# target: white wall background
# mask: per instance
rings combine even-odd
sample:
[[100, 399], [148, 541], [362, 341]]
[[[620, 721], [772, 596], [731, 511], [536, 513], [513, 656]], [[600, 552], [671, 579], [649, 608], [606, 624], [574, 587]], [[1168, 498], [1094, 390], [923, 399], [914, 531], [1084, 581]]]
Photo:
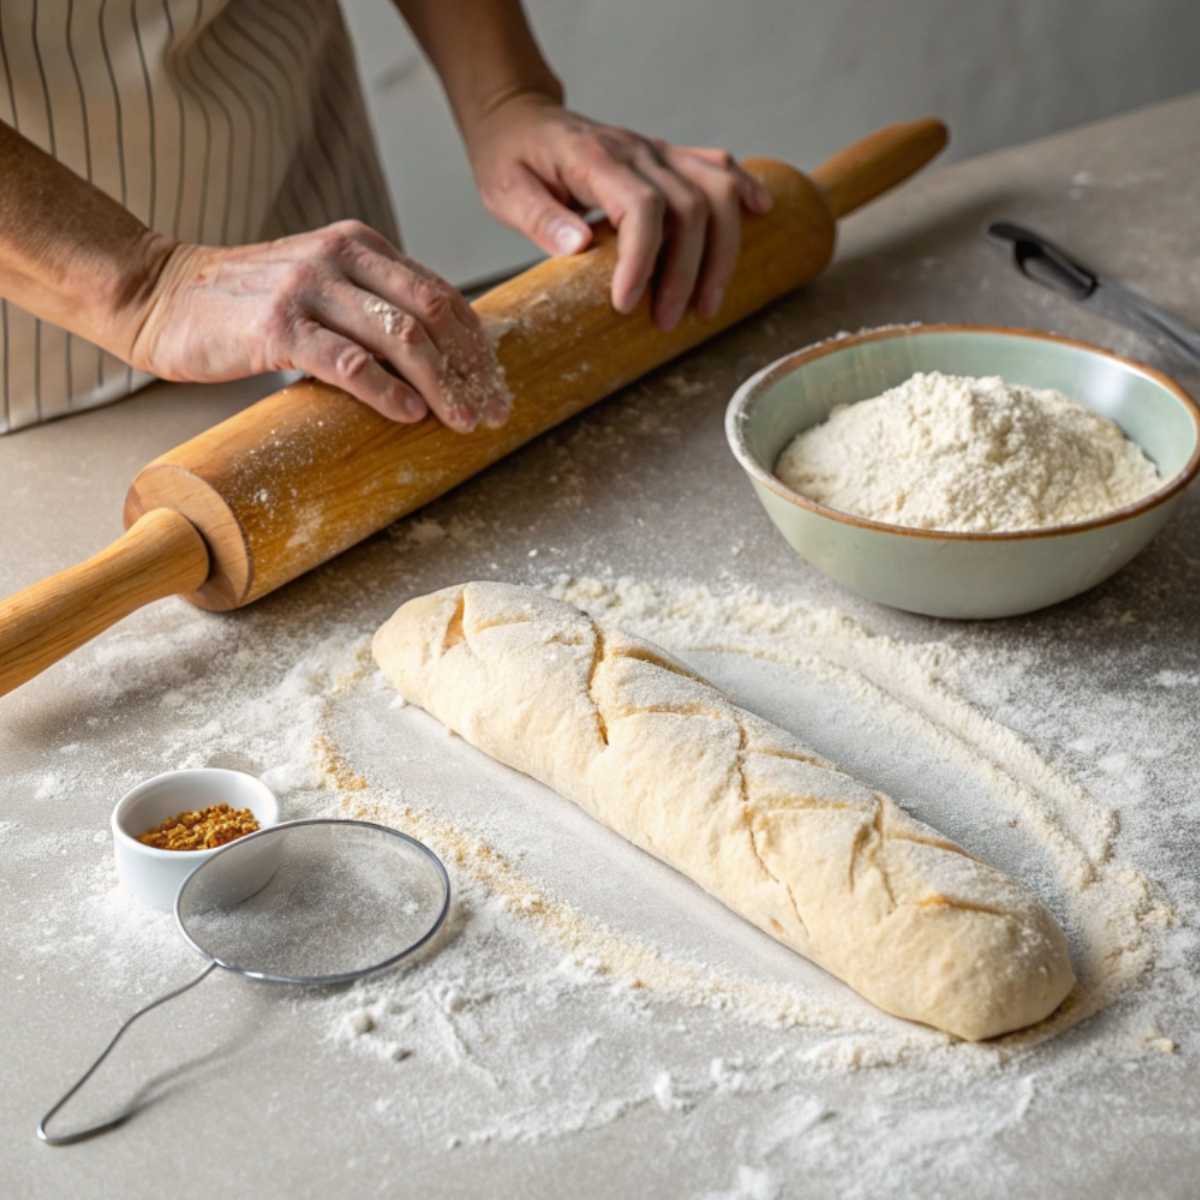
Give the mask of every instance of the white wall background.
[[[548, 57], [567, 87], [569, 104], [589, 115], [685, 143], [724, 145], [740, 154], [767, 153], [809, 168], [840, 146], [887, 122], [932, 113], [949, 121], [955, 158], [977, 154], [1200, 87], [1200, 0], [526, 0], [527, 10]], [[360, 53], [364, 78], [408, 250], [456, 283], [537, 256], [526, 241], [494, 224], [479, 203], [439, 85], [388, 0], [343, 0]], [[462, 6], [466, 20], [470, 0], [441, 0]]]

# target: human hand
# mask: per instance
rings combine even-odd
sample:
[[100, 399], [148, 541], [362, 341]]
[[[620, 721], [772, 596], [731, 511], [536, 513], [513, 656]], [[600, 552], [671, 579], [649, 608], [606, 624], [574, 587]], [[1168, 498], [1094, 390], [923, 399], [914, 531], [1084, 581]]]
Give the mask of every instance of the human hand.
[[661, 257], [661, 269], [653, 301], [653, 319], [664, 331], [675, 327], [691, 303], [706, 318], [716, 315], [736, 263], [740, 241], [741, 208], [764, 214], [772, 205], [771, 193], [723, 150], [677, 146], [573, 114], [548, 96], [521, 93], [511, 97], [463, 130], [481, 197], [491, 213], [551, 254], [572, 254], [586, 247], [593, 235], [578, 211], [600, 207], [618, 231], [618, 262], [612, 282], [612, 304], [625, 314], [637, 306]]
[[444, 280], [400, 253], [381, 235], [357, 221], [342, 221], [317, 230], [264, 243], [231, 247], [180, 244], [171, 249], [139, 309], [126, 360], [143, 371], [175, 381], [217, 382], [279, 369], [299, 369], [343, 390], [392, 420], [416, 423], [431, 411], [451, 429], [467, 433], [480, 424], [496, 428], [506, 421], [512, 404], [491, 344], [469, 303]]

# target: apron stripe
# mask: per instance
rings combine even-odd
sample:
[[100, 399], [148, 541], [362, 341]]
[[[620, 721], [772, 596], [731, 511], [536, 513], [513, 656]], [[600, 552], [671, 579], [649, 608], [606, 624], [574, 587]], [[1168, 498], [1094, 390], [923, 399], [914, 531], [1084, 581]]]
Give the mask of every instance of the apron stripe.
[[[393, 239], [397, 234], [356, 74], [352, 45], [337, 0], [66, 0], [0, 0], [0, 117], [73, 171], [112, 196], [148, 226], [184, 242], [240, 244], [312, 229], [340, 218], [357, 217]], [[92, 344], [0, 299], [0, 433], [121, 399], [149, 379]]]

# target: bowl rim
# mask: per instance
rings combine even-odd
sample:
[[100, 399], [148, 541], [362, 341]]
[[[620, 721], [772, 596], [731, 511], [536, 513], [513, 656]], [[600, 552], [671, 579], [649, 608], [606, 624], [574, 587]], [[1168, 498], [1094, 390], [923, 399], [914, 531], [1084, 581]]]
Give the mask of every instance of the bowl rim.
[[130, 788], [118, 799], [110, 815], [110, 826], [114, 839], [149, 860], [155, 859], [176, 862], [194, 861], [215, 854], [222, 846], [185, 850], [168, 850], [146, 845], [123, 827], [122, 822], [131, 804], [156, 785], [183, 775], [237, 775], [249, 780], [264, 792], [273, 808], [270, 818], [260, 824], [260, 830], [275, 827], [281, 823], [279, 801], [273, 790], [258, 776], [233, 768], [200, 767], [171, 769], [147, 778]]
[[[1185, 489], [1200, 472], [1200, 405], [1177, 381], [1156, 368], [1080, 339], [1049, 332], [997, 325], [947, 323], [882, 326], [820, 341], [772, 361], [738, 386], [728, 404], [725, 419], [726, 437], [734, 457], [751, 478], [787, 502], [833, 521], [874, 531], [941, 541], [993, 542], [1055, 537], [1098, 529], [1151, 511]], [[935, 530], [888, 523], [836, 510], [793, 491], [759, 461], [746, 444], [744, 430], [745, 412], [778, 380], [813, 361], [864, 343], [947, 332], [996, 335], [1052, 342], [1090, 352], [1151, 379], [1176, 397], [1192, 420], [1197, 439], [1192, 454], [1179, 471], [1146, 497], [1088, 521], [1022, 530], [991, 532]]]

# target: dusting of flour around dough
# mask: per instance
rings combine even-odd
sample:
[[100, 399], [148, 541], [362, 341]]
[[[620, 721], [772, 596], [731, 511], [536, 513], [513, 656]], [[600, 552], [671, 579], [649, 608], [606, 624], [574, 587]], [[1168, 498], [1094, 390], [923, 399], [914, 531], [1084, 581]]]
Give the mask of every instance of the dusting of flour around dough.
[[[552, 884], [538, 866], [562, 847], [549, 828], [536, 847], [510, 833], [513, 791], [499, 796], [483, 767], [450, 771], [455, 786], [478, 789], [497, 816], [475, 824], [438, 792], [405, 785], [419, 754], [441, 759], [462, 746], [410, 705], [399, 709], [371, 665], [362, 621], [330, 619], [317, 638], [282, 615], [265, 639], [232, 622], [199, 622], [181, 603], [164, 636], [145, 639], [134, 624], [67, 663], [96, 705], [136, 687], [158, 693], [174, 717], [144, 751], [140, 731], [118, 747], [128, 761], [107, 768], [103, 786], [116, 793], [165, 766], [232, 765], [270, 776], [290, 817], [364, 814], [414, 833], [446, 857], [456, 900], [447, 932], [427, 956], [341, 992], [238, 990], [234, 1012], [249, 1022], [286, 1006], [286, 1035], [298, 1054], [319, 1054], [320, 1070], [379, 1141], [404, 1145], [416, 1122], [429, 1145], [507, 1153], [579, 1138], [630, 1121], [691, 1141], [712, 1194], [769, 1194], [804, 1174], [852, 1197], [929, 1194], [967, 1177], [983, 1196], [1013, 1194], [1009, 1175], [1030, 1122], [1050, 1106], [1075, 1112], [1080, 1128], [1124, 1079], [1189, 1070], [1197, 975], [1172, 957], [1190, 936], [1133, 862], [1180, 890], [1146, 825], [1141, 834], [1128, 775], [1100, 770], [1085, 788], [1060, 763], [963, 698], [962, 678], [975, 674], [1020, 697], [1022, 650], [978, 650], [949, 631], [929, 643], [881, 637], [843, 613], [744, 590], [720, 592], [677, 581], [547, 577], [552, 592], [687, 657], [697, 653], [845, 692], [878, 734], [880, 770], [917, 743], [946, 760], [974, 794], [988, 782], [1001, 830], [1018, 821], [1017, 844], [1040, 862], [1018, 870], [1067, 926], [1082, 984], [1076, 1006], [1054, 1023], [994, 1044], [967, 1045], [758, 971], [752, 957], [719, 967], [647, 933], [640, 910], [604, 924], [592, 910], [592, 892]], [[168, 915], [137, 912], [116, 890], [107, 835], [85, 827], [31, 839], [16, 808], [0, 833], [11, 862], [61, 874], [61, 904], [30, 910], [10, 941], [14, 976], [86, 969], [98, 995], [117, 1012], [187, 978], [195, 959]], [[88, 747], [16, 773], [18, 794], [87, 784]], [[1125, 728], [1122, 751], [1135, 766], [1162, 724], [1147, 710], [1148, 736]], [[1164, 703], [1196, 677], [1192, 664], [1145, 694]], [[453, 543], [478, 532], [447, 519], [418, 538]], [[1100, 785], [1128, 819], [1122, 831], [1092, 793]], [[990, 857], [986, 822], [971, 817], [971, 845]], [[1108, 701], [1089, 687], [1069, 703], [1088, 710]], [[1063, 1037], [1047, 1037], [1100, 1006], [1104, 1010]], [[1111, 749], [1081, 741], [1068, 760]], [[1064, 724], [1040, 711], [1041, 729]]]
[[1079, 985], [1058, 1012], [1039, 1025], [990, 1044], [1020, 1045], [1038, 1041], [1079, 1022], [1113, 1001], [1148, 969], [1153, 957], [1154, 933], [1174, 923], [1175, 915], [1141, 873], [1116, 860], [1113, 847], [1118, 825], [1114, 813], [1095, 802], [1078, 784], [1043, 759], [1029, 743], [961, 698], [948, 683], [956, 667], [944, 644], [912, 646], [873, 633], [837, 610], [810, 610], [781, 605], [749, 589], [719, 595], [700, 585], [679, 589], [632, 580], [563, 579], [553, 594], [675, 650], [718, 650], [751, 656], [833, 679], [859, 697], [864, 710], [898, 723], [902, 736], [916, 736], [935, 746], [943, 759], [960, 767], [965, 795], [983, 778], [1054, 864], [1054, 878], [1048, 882], [1070, 906], [1066, 916]]
[[1009, 384], [997, 377], [974, 378], [922, 372], [875, 398], [836, 407], [825, 422], [796, 436], [779, 457], [775, 472], [788, 487], [833, 509], [874, 520], [922, 529], [984, 533], [1036, 529], [1091, 520], [1138, 501], [1155, 490], [1160, 481], [1155, 467], [1115, 423], [1061, 393]]
[[[327, 724], [319, 765], [344, 814], [391, 823], [427, 841], [448, 861], [459, 900], [446, 944], [411, 972], [359, 987], [328, 1004], [328, 1043], [395, 1073], [395, 1090], [373, 1112], [382, 1123], [404, 1119], [407, 1073], [433, 1060], [453, 1068], [460, 1094], [440, 1131], [454, 1147], [539, 1143], [572, 1137], [630, 1119], [708, 1119], [732, 1100], [768, 1105], [772, 1117], [739, 1140], [741, 1159], [726, 1164], [731, 1195], [782, 1182], [774, 1167], [793, 1152], [823, 1172], [854, 1162], [854, 1196], [899, 1194], [931, 1169], [921, 1147], [962, 1157], [976, 1171], [996, 1136], [1020, 1127], [1035, 1105], [1073, 1094], [1080, 1078], [1122, 1062], [1173, 1060], [1175, 1025], [1147, 1024], [1155, 1003], [1133, 986], [1150, 971], [1175, 917], [1151, 883], [1117, 854], [1117, 822], [1080, 784], [1009, 729], [968, 703], [954, 685], [959, 674], [989, 667], [948, 642], [912, 643], [877, 635], [840, 611], [805, 608], [747, 590], [720, 593], [692, 584], [562, 576], [547, 586], [552, 593], [685, 656], [702, 652], [779, 666], [849, 692], [879, 734], [881, 764], [905, 738], [924, 743], [961, 773], [965, 796], [987, 784], [1001, 811], [1044, 863], [1027, 876], [1069, 930], [1080, 987], [1062, 1011], [1040, 1026], [986, 1044], [968, 1044], [785, 984], [682, 957], [673, 946], [644, 940], [637, 914], [608, 925], [530, 870], [528, 847], [505, 837], [507, 819], [483, 828], [375, 782], [373, 733], [340, 745]], [[868, 1071], [870, 1102], [853, 1115], [830, 1100], [828, 1088]], [[1103, 1008], [1119, 1017], [1071, 1038], [1055, 1037]], [[736, 1046], [698, 1063], [686, 1051], [693, 1044]], [[633, 1060], [605, 1049], [630, 1039], [640, 1047]], [[861, 1161], [864, 1136], [877, 1150], [879, 1171]], [[354, 687], [378, 687], [378, 677], [364, 676]]]
[[855, 1031], [855, 1040], [836, 1039], [807, 1061], [833, 1070], [925, 1061], [929, 1065], [949, 1051], [956, 1070], [985, 1069], [1079, 1022], [1120, 996], [1152, 962], [1155, 932], [1171, 924], [1172, 915], [1145, 878], [1113, 857], [1114, 819], [1072, 780], [1045, 762], [1032, 747], [961, 699], [945, 681], [953, 666], [944, 645], [912, 646], [875, 635], [838, 611], [797, 609], [747, 591], [719, 596], [702, 587], [657, 586], [638, 582], [564, 578], [552, 587], [553, 593], [676, 650], [715, 650], [773, 661], [812, 675], [824, 675], [853, 690], [867, 711], [888, 716], [904, 736], [921, 737], [961, 769], [966, 793], [983, 777], [1044, 851], [1053, 871], [1045, 886], [1071, 933], [1080, 986], [1060, 1011], [1041, 1025], [981, 1047], [965, 1047], [916, 1026], [901, 1034], [859, 1011], [819, 1002], [799, 988], [767, 983], [687, 961], [640, 940], [633, 932], [606, 927], [522, 872], [511, 857], [488, 840], [421, 805], [399, 803], [350, 767], [332, 740], [324, 742], [324, 769], [347, 814], [395, 824], [428, 841], [516, 920], [532, 924], [594, 973], [645, 997], [722, 1011], [731, 1019], [769, 1026]]

